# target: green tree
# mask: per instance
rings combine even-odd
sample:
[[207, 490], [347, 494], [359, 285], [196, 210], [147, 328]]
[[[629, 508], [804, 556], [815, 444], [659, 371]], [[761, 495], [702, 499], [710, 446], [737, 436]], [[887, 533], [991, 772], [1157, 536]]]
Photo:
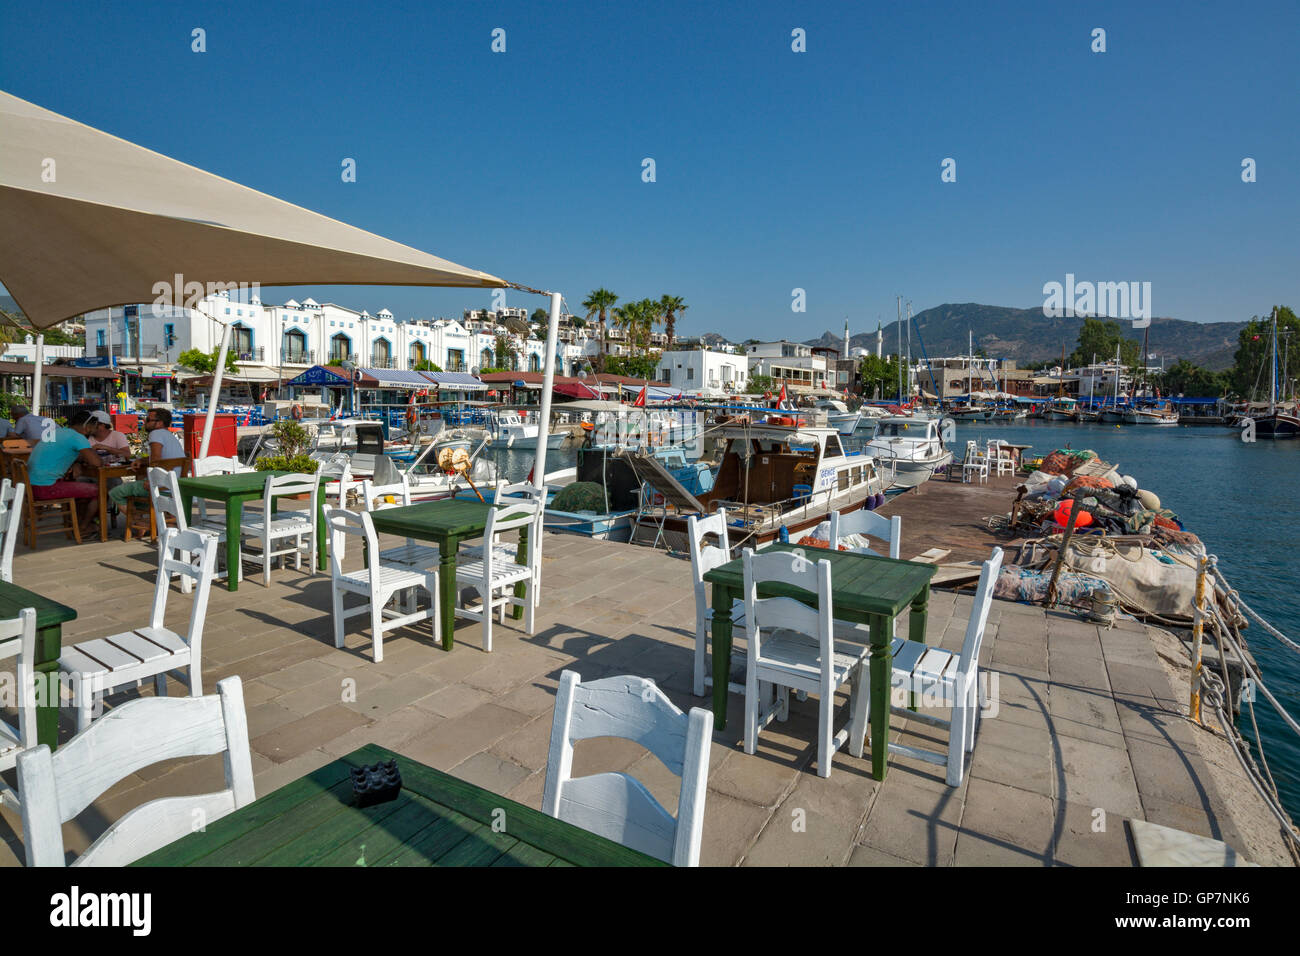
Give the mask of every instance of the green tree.
[[[1272, 354], [1272, 314], [1276, 311], [1278, 334], [1278, 390], [1280, 399], [1287, 390], [1282, 380], [1284, 367], [1288, 378], [1294, 379], [1298, 373], [1297, 365], [1300, 361], [1300, 320], [1290, 308], [1276, 305], [1267, 317], [1254, 316], [1241, 331], [1232, 369], [1228, 374], [1232, 390], [1239, 396], [1252, 400], [1267, 400], [1269, 396]], [[1291, 329], [1291, 335], [1286, 335], [1286, 329]]]
[[879, 358], [869, 353], [861, 359], [859, 371], [864, 397], [879, 397], [896, 394], [900, 383], [900, 364], [894, 356]]
[[1116, 321], [1086, 317], [1080, 329], [1077, 346], [1067, 359], [1067, 365], [1074, 367], [1086, 366], [1094, 361], [1106, 361], [1114, 356], [1117, 344], [1120, 348], [1121, 362], [1125, 367], [1134, 367], [1139, 360], [1140, 344], [1137, 340], [1125, 338], [1122, 324]]
[[618, 301], [618, 295], [602, 287], [592, 291], [582, 304], [583, 308], [588, 310], [586, 316], [588, 320], [598, 316], [600, 335], [600, 351], [597, 356], [597, 369], [602, 368], [605, 355], [606, 329], [606, 324], [608, 313]]
[[689, 307], [680, 296], [663, 295], [659, 301], [659, 307], [664, 317], [664, 327], [667, 339], [666, 350], [672, 350], [675, 338], [675, 326], [676, 318]]
[[496, 333], [494, 349], [497, 367], [507, 370], [513, 370], [513, 359], [519, 354], [510, 336], [504, 333]]
[[747, 390], [751, 393], [763, 393], [772, 390], [774, 382], [771, 376], [760, 374], [749, 376], [748, 386]]
[[414, 364], [411, 369], [418, 371], [440, 372], [444, 371], [437, 365], [428, 360], [424, 360]]
[[[181, 353], [177, 359], [177, 364], [183, 366], [201, 374], [211, 374], [215, 372], [219, 349], [213, 349], [210, 354], [197, 349], [191, 349]], [[237, 362], [233, 350], [227, 350], [225, 369], [229, 373], [237, 370]]]
[[1177, 363], [1167, 368], [1162, 375], [1157, 378], [1157, 383], [1163, 393], [1169, 395], [1181, 395], [1189, 398], [1196, 397], [1213, 398], [1220, 397], [1226, 392], [1228, 385], [1227, 376], [1196, 365], [1188, 360], [1180, 359]]
[[609, 374], [622, 375], [652, 381], [657, 380], [657, 361], [647, 356], [609, 356], [606, 369]]

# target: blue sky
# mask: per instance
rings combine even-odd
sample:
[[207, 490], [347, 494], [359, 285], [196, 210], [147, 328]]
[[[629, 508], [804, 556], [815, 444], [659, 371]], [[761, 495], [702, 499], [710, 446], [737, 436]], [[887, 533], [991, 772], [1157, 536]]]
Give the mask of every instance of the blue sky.
[[[602, 284], [628, 299], [674, 293], [689, 303], [681, 332], [718, 331], [735, 338], [812, 337], [849, 319], [856, 332], [893, 319], [896, 292], [922, 309], [948, 301], [1036, 307], [1049, 280], [1151, 281], [1155, 314], [1204, 321], [1238, 320], [1300, 299], [1295, 223], [1300, 209], [1300, 83], [1294, 52], [1299, 3], [1119, 3], [687, 4], [189, 4], [6, 4], [0, 14], [0, 87], [25, 99], [265, 192], [446, 258], [532, 286], [559, 289], [575, 312], [588, 291]], [[490, 305], [487, 292], [313, 286], [264, 292], [266, 302], [304, 296], [418, 318]], [[1256, 159], [1258, 182], [1241, 182], [1242, 158]], [[207, 53], [190, 52], [193, 28], [206, 29]], [[793, 288], [806, 289], [807, 313], [791, 313]], [[506, 29], [506, 53], [491, 53], [491, 30]], [[941, 161], [956, 159], [957, 182], [940, 182]], [[345, 156], [357, 160], [357, 182], [340, 181]], [[544, 300], [512, 292], [506, 303], [534, 308]], [[806, 30], [807, 53], [790, 50], [794, 28]], [[1090, 51], [1095, 27], [1106, 29], [1106, 53]], [[645, 157], [655, 159], [657, 182], [641, 182]]]

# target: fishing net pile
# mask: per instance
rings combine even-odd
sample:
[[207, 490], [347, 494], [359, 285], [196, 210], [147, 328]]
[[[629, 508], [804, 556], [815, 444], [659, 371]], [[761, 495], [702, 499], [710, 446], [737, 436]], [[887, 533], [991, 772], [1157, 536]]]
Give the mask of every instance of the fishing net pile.
[[573, 513], [588, 512], [603, 514], [609, 512], [605, 496], [605, 490], [601, 484], [593, 482], [574, 482], [561, 489], [549, 506], [550, 510]]

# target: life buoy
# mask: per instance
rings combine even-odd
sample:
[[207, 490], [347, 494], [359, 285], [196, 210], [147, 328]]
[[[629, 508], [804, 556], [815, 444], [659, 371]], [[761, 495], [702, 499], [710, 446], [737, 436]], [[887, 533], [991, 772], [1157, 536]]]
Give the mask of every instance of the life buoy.
[[303, 415], [303, 411], [301, 406], [295, 403], [291, 408], [291, 417], [296, 421], [302, 420]]
[[407, 429], [413, 430], [416, 426], [417, 420], [417, 412], [416, 405], [408, 405], [406, 416]]

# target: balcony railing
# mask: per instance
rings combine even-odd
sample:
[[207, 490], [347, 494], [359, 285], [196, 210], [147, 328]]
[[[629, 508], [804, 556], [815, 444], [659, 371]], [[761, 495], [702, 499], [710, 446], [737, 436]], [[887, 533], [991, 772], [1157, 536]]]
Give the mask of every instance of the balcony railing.
[[137, 358], [148, 359], [155, 359], [159, 357], [160, 351], [157, 345], [147, 344], [140, 347], [138, 351], [134, 345], [113, 344], [110, 352], [110, 346], [100, 345], [95, 347], [95, 355], [99, 357], [106, 357], [110, 356], [124, 360]]
[[393, 369], [398, 368], [394, 359], [380, 356], [372, 356], [369, 367], [379, 369]]
[[246, 350], [238, 350], [232, 347], [230, 350], [235, 356], [237, 361], [248, 362], [262, 362], [264, 358], [265, 347], [256, 347], [258, 348]]
[[307, 350], [297, 349], [295, 350], [286, 350], [283, 354], [282, 361], [286, 364], [298, 364], [311, 365], [315, 364], [315, 354], [314, 350]]

